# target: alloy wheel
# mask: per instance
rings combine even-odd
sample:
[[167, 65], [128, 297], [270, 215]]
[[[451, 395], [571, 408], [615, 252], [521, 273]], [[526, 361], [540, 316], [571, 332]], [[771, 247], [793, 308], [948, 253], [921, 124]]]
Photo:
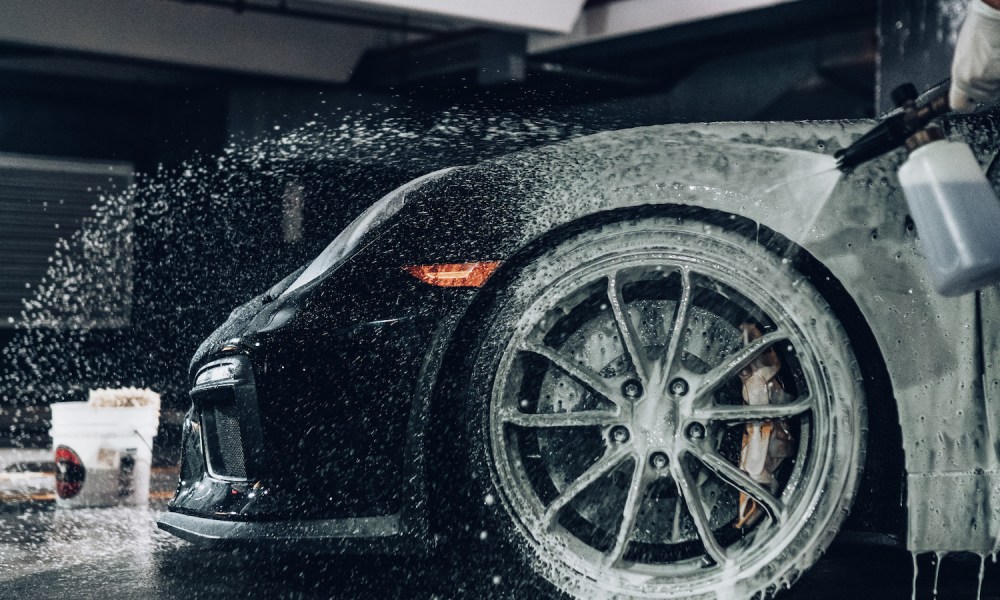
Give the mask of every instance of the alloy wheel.
[[[764, 566], [787, 547], [821, 495], [833, 432], [829, 424], [832, 399], [824, 383], [819, 348], [750, 269], [740, 270], [654, 249], [636, 250], [581, 264], [549, 284], [521, 316], [499, 362], [489, 408], [489, 439], [494, 478], [523, 536], [547, 564], [563, 565], [629, 595], [659, 594], [658, 590], [701, 589], [705, 581], [718, 582], [750, 565]], [[763, 423], [782, 427], [793, 442], [790, 454], [778, 463], [772, 482], [760, 482], [741, 468], [741, 443], [749, 425]], [[780, 391], [769, 404], [747, 404], [741, 396], [741, 378], [763, 354], [772, 352], [780, 359]], [[741, 493], [762, 509], [763, 517], [750, 524], [738, 522]], [[750, 326], [761, 334], [753, 339], [743, 334]]]

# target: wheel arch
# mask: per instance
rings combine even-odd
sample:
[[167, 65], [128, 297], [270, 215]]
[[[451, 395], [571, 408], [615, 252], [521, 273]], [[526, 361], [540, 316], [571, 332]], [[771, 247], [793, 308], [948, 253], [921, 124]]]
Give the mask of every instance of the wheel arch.
[[[435, 472], [464, 472], [466, 466], [455, 462], [464, 454], [464, 403], [450, 403], [446, 400], [461, 392], [463, 376], [477, 359], [475, 349], [470, 348], [480, 328], [492, 318], [498, 294], [522, 268], [546, 249], [582, 230], [617, 222], [652, 216], [699, 221], [734, 232], [788, 260], [823, 296], [846, 331], [863, 377], [868, 409], [868, 449], [864, 471], [852, 513], [842, 528], [901, 538], [905, 521], [905, 510], [900, 500], [904, 491], [904, 455], [897, 408], [886, 362], [872, 328], [852, 295], [824, 263], [800, 246], [766, 225], [741, 215], [705, 207], [677, 204], [655, 204], [612, 209], [585, 215], [546, 232], [512, 254], [466, 308], [447, 341], [441, 366], [433, 378], [433, 390], [425, 424], [433, 423], [445, 426], [428, 429], [426, 439], [427, 464], [445, 466]], [[428, 505], [467, 511], [465, 493], [450, 483], [428, 474]], [[445, 531], [454, 522], [442, 516], [454, 512], [430, 510], [431, 531]]]

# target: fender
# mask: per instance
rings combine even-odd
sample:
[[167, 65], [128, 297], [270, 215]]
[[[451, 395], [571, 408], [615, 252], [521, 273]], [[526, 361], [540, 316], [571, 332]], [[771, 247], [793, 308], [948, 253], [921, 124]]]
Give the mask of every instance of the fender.
[[[516, 154], [455, 171], [414, 191], [412, 200], [388, 223], [388, 237], [406, 241], [394, 249], [409, 264], [477, 259], [504, 260], [552, 230], [612, 210], [663, 205], [697, 206], [745, 217], [785, 236], [825, 265], [857, 303], [877, 341], [891, 380], [902, 430], [908, 489], [908, 548], [912, 551], [997, 551], [1000, 534], [1000, 383], [1000, 294], [997, 290], [956, 298], [938, 297], [927, 280], [914, 229], [895, 174], [904, 157], [899, 151], [843, 175], [833, 172], [802, 179], [834, 166], [832, 154], [872, 127], [870, 121], [667, 125], [604, 133]], [[946, 122], [951, 134], [968, 140], [982, 163], [997, 153], [998, 119], [993, 113]], [[418, 240], [436, 240], [433, 246], [419, 244]], [[983, 385], [984, 367], [990, 379]]]

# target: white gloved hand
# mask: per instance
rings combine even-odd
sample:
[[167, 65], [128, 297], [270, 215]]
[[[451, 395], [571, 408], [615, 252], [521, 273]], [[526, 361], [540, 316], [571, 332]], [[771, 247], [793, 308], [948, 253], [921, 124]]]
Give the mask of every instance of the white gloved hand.
[[968, 13], [958, 38], [952, 68], [949, 102], [953, 111], [970, 112], [976, 109], [979, 104], [992, 104], [1000, 100], [1000, 11], [987, 5], [983, 0], [971, 0]]

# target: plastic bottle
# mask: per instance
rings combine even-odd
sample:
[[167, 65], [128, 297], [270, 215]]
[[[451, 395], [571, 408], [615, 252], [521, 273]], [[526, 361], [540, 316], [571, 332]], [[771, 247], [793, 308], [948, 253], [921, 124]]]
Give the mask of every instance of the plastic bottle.
[[916, 226], [920, 245], [925, 256], [934, 288], [943, 296], [959, 296], [1000, 280], [1000, 202], [985, 177], [969, 146], [963, 142], [944, 141], [941, 129], [929, 128], [913, 135], [907, 142], [910, 155], [899, 171], [899, 179]]

